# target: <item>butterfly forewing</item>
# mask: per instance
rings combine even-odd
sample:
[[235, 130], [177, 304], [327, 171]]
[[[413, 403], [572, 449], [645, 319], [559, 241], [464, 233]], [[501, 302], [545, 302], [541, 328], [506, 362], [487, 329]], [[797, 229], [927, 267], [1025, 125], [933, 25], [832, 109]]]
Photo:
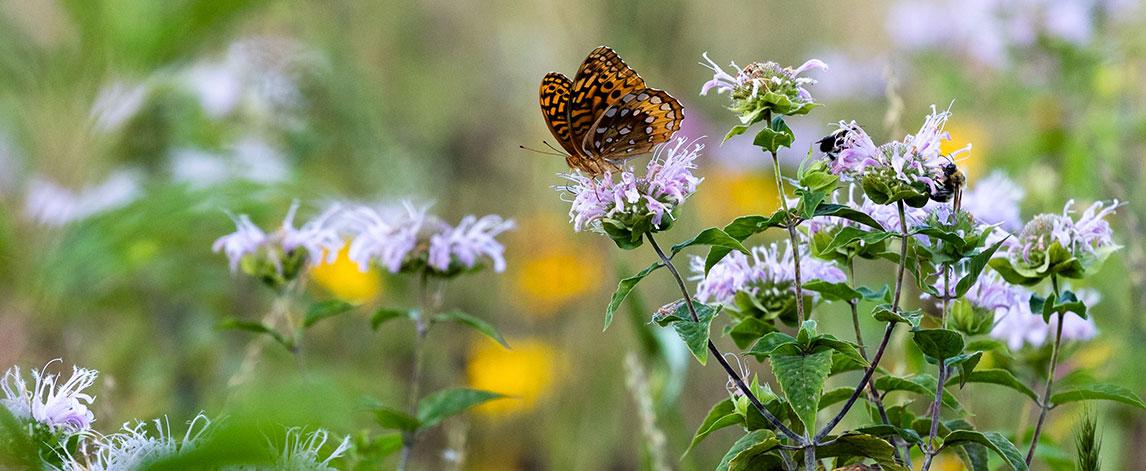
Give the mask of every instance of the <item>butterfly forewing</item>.
[[553, 71], [545, 75], [541, 83], [539, 100], [545, 121], [549, 129], [557, 141], [568, 153], [576, 155], [578, 151], [570, 130], [568, 117], [569, 107], [569, 94], [571, 86], [571, 80], [564, 75]]
[[585, 60], [574, 77], [570, 91], [569, 106], [569, 122], [574, 142], [581, 142], [592, 129], [594, 124], [610, 105], [617, 103], [624, 96], [633, 91], [645, 88], [644, 80], [632, 69], [609, 47], [601, 46], [591, 52]]
[[642, 89], [630, 93], [624, 96], [614, 105], [607, 108], [594, 124], [592, 131], [583, 138], [581, 145], [585, 154], [599, 156], [603, 159], [612, 162], [619, 162], [650, 151], [655, 146], [669, 140], [680, 127], [683, 120], [683, 108], [680, 102], [664, 91], [653, 89]]

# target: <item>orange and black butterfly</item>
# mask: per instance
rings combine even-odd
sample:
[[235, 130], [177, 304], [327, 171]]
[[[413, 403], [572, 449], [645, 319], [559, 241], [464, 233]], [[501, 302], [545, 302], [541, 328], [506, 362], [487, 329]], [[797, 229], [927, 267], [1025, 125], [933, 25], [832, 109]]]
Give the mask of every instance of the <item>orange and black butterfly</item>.
[[610, 47], [602, 46], [592, 51], [584, 61], [572, 81], [561, 73], [551, 72], [545, 75], [540, 86], [540, 103], [544, 118], [553, 136], [567, 153], [566, 161], [570, 167], [595, 175], [599, 175], [630, 158], [650, 151], [658, 144], [668, 141], [679, 128], [683, 120], [683, 108], [679, 101], [664, 91], [647, 87], [643, 79], [632, 69]]

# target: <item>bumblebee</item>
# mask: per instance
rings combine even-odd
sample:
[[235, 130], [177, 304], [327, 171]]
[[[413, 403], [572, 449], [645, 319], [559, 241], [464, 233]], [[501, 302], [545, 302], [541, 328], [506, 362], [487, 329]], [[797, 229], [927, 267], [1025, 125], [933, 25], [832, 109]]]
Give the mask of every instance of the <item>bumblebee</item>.
[[936, 187], [929, 192], [929, 198], [937, 202], [945, 203], [953, 200], [953, 207], [956, 212], [961, 208], [961, 202], [962, 190], [966, 182], [966, 176], [958, 167], [954, 162], [948, 162], [941, 165], [939, 174], [935, 179], [936, 183]]
[[847, 134], [859, 127], [854, 124], [840, 127], [839, 129], [817, 141], [817, 145], [820, 152], [824, 153], [831, 161], [835, 161], [838, 157], [843, 148]]

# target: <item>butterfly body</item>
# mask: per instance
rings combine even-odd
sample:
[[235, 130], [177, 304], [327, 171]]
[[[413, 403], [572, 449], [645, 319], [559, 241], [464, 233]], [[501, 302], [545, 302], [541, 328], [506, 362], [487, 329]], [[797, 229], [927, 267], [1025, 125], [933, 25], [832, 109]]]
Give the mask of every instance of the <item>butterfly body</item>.
[[683, 108], [677, 100], [664, 91], [646, 87], [643, 79], [610, 48], [603, 46], [591, 51], [572, 80], [560, 73], [553, 72], [546, 74], [541, 83], [539, 100], [546, 123], [552, 134], [567, 154], [566, 161], [570, 167], [596, 176], [617, 168], [619, 164], [630, 158], [650, 151], [658, 144], [668, 141], [679, 128], [683, 118]]

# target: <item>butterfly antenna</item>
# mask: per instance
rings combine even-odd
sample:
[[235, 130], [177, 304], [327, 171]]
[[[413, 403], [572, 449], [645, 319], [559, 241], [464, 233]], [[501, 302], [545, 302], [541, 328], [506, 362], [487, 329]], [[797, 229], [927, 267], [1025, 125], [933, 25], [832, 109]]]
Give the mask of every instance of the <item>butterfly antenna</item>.
[[561, 155], [565, 155], [565, 154], [562, 150], [557, 148], [551, 144], [547, 141], [543, 140], [542, 142], [548, 147]]
[[527, 147], [519, 144], [519, 148], [525, 150], [533, 152], [544, 155], [551, 155], [563, 157], [565, 156], [565, 154], [550, 152]]

